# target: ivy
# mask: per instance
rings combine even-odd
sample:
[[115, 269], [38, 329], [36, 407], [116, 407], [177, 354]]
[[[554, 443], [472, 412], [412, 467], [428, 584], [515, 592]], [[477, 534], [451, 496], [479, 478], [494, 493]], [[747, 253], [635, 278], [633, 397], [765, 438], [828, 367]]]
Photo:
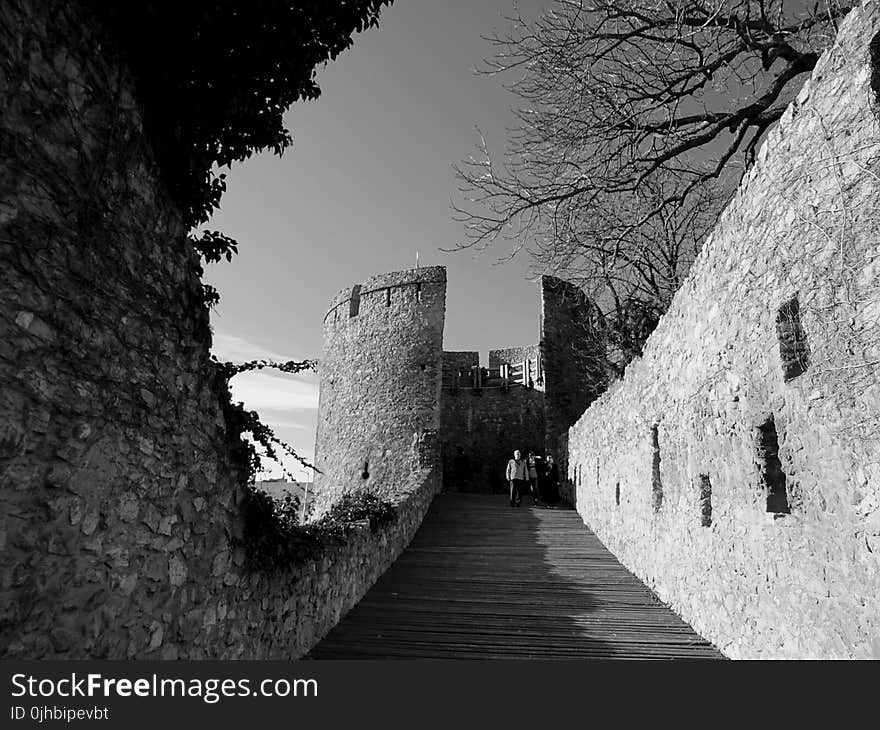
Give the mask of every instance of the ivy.
[[301, 525], [298, 520], [300, 504], [298, 498], [288, 495], [278, 501], [263, 492], [250, 488], [246, 492], [243, 507], [245, 524], [244, 539], [248, 566], [253, 569], [270, 570], [299, 564], [308, 560], [319, 559], [330, 546], [344, 543], [358, 523], [368, 521], [373, 533], [397, 521], [398, 509], [392, 504], [371, 493], [359, 492], [346, 494], [317, 522]]
[[196, 250], [204, 259], [206, 263], [213, 263], [218, 262], [224, 258], [228, 261], [232, 260], [233, 255], [237, 253], [238, 249], [238, 242], [230, 237], [220, 232], [207, 230], [202, 233], [198, 238], [190, 236], [190, 241]]
[[377, 532], [380, 528], [394, 522], [397, 516], [397, 509], [389, 502], [367, 491], [348, 492], [336, 502], [322, 519], [316, 523], [317, 528], [322, 531], [332, 533], [336, 530], [340, 530], [344, 533], [351, 524], [368, 520], [372, 532]]
[[[319, 558], [330, 544], [344, 543], [356, 523], [367, 521], [373, 533], [397, 520], [396, 506], [372, 493], [359, 491], [344, 495], [316, 522], [300, 525], [301, 503], [298, 497], [289, 495], [277, 500], [254, 487], [255, 476], [262, 470], [262, 457], [270, 458], [280, 465], [286, 478], [296, 481], [279, 457], [279, 452], [286, 454], [307, 468], [320, 472], [275, 435], [271, 428], [262, 422], [256, 412], [245, 409], [242, 403], [233, 403], [228, 386], [229, 379], [240, 373], [269, 368], [288, 373], [296, 373], [315, 369], [317, 364], [314, 360], [280, 362], [261, 358], [239, 364], [211, 359], [217, 376], [218, 392], [222, 402], [229, 441], [229, 453], [241, 472], [245, 494], [242, 506], [244, 521], [244, 542], [249, 566], [253, 569], [270, 569], [297, 564], [305, 560]], [[263, 447], [265, 454], [260, 454], [252, 443], [242, 438], [245, 433]]]
[[229, 362], [222, 362], [215, 360], [216, 363], [224, 368], [224, 371], [228, 373], [228, 377], [244, 372], [269, 368], [275, 369], [289, 374], [293, 374], [309, 370], [316, 370], [317, 366], [317, 361], [313, 359], [308, 359], [300, 361], [291, 360], [282, 362], [265, 359], [258, 359], [236, 364]]
[[301, 528], [297, 521], [299, 502], [294, 496], [283, 500], [275, 500], [268, 494], [249, 487], [245, 492], [242, 508], [244, 523], [243, 539], [248, 566], [253, 569], [267, 569], [298, 564], [310, 559], [317, 559], [323, 554], [324, 546], [318, 534]]
[[[133, 77], [143, 116], [143, 127], [164, 183], [190, 231], [205, 224], [218, 207], [227, 187], [225, 169], [265, 149], [281, 155], [294, 141], [282, 117], [293, 102], [319, 98], [316, 70], [352, 45], [354, 34], [378, 25], [380, 11], [393, 0], [262, 0], [253, 4], [227, 0], [144, 0], [136, 3], [84, 0], [104, 30], [101, 45], [115, 52]], [[270, 367], [292, 374], [315, 368], [315, 360], [280, 362], [255, 360], [237, 365], [213, 359], [212, 387], [224, 412], [230, 458], [247, 486], [262, 469], [263, 457], [279, 463], [286, 477], [293, 478], [279, 457], [287, 455], [306, 468], [314, 468], [241, 403], [232, 403], [228, 380], [239, 373]], [[297, 507], [291, 502], [276, 502], [248, 487], [245, 505], [248, 541], [256, 560], [276, 564], [319, 549], [316, 527], [296, 526]], [[377, 525], [390, 518], [386, 504], [352, 497], [323, 519], [322, 536], [334, 535], [358, 515]], [[188, 237], [202, 264], [231, 260], [238, 251], [238, 241], [215, 230]], [[220, 301], [216, 289], [204, 283], [195, 305], [203, 312]], [[156, 39], [163, 39], [157, 52]]]
[[[282, 454], [289, 456], [305, 468], [320, 473], [318, 469], [301, 456], [288, 444], [277, 436], [271, 427], [261, 421], [258, 412], [247, 410], [241, 402], [233, 403], [228, 385], [232, 377], [243, 372], [271, 368], [288, 373], [297, 373], [317, 368], [317, 360], [289, 361], [281, 362], [265, 359], [253, 360], [238, 364], [219, 360], [212, 356], [212, 363], [217, 377], [218, 391], [227, 427], [230, 453], [233, 460], [243, 472], [246, 484], [253, 482], [258, 474], [264, 470], [262, 461], [264, 456], [279, 465], [285, 478], [296, 481], [281, 459]], [[261, 455], [252, 444], [241, 437], [248, 433], [252, 440], [261, 446], [265, 453]]]

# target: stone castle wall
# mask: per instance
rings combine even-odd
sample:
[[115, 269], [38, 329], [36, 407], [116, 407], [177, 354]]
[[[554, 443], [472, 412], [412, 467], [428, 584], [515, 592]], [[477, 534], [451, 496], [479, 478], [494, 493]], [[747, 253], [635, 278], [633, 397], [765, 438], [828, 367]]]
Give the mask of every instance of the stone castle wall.
[[876, 78], [880, 7], [873, 1], [846, 17], [835, 44], [823, 55], [811, 79], [764, 142], [757, 159], [707, 243], [690, 276], [649, 341], [642, 358], [630, 364], [624, 379], [598, 399], [569, 432], [569, 477], [575, 485], [577, 509], [608, 547], [703, 635], [732, 657], [880, 657], [880, 344], [880, 264], [878, 194], [880, 135]]
[[544, 275], [541, 279], [541, 335], [540, 350], [545, 374], [544, 383], [546, 406], [546, 426], [545, 441], [547, 450], [564, 463], [564, 455], [560, 447], [560, 438], [581, 415], [604, 387], [604, 349], [596, 342], [588, 326], [593, 315], [593, 306], [581, 288], [558, 278]]
[[440, 425], [440, 393], [442, 378], [442, 342], [445, 313], [446, 273], [442, 266], [378, 275], [355, 287], [339, 292], [324, 319], [324, 346], [319, 368], [320, 383], [319, 414], [316, 449], [316, 508], [319, 513], [344, 492], [365, 488], [381, 496], [396, 495], [408, 480], [414, 438], [426, 431], [436, 432]]
[[[512, 384], [505, 392], [496, 382], [479, 390], [457, 387], [453, 376], [457, 370], [468, 370], [479, 362], [479, 354], [475, 352], [444, 352], [444, 385], [442, 396], [441, 435], [444, 484], [454, 491], [506, 492], [505, 469], [514, 449], [543, 453], [544, 426], [545, 420], [543, 391]], [[519, 363], [530, 357], [534, 367], [537, 362], [537, 346], [489, 352], [489, 368], [496, 368], [503, 363]]]
[[113, 58], [99, 25], [82, 4], [11, 0], [0, 5], [0, 137], [3, 141], [0, 163], [0, 656], [11, 658], [296, 658], [311, 647], [365, 591], [410, 540], [439, 484], [437, 473], [409, 463], [398, 521], [380, 534], [362, 530], [319, 561], [273, 571], [255, 571], [246, 567], [241, 506], [242, 476], [227, 454], [239, 437], [228, 433], [221, 404], [225, 388], [209, 362], [210, 334], [195, 258], [180, 214], [165, 192], [146, 140], [132, 82]]
[[[479, 365], [479, 352], [446, 352], [442, 351], [446, 275], [443, 266], [375, 276], [362, 284], [338, 293], [325, 317], [316, 461], [322, 473], [315, 481], [319, 513], [344, 491], [362, 489], [391, 494], [397, 489], [395, 479], [407, 478], [406, 464], [414, 435], [425, 431], [438, 434], [444, 485], [449, 489], [480, 492], [507, 491], [503, 471], [514, 450], [544, 454], [549, 447], [548, 434], [558, 443], [558, 437], [580, 414], [593, 397], [595, 351], [582, 320], [592, 312], [581, 289], [553, 277], [542, 277], [542, 343], [489, 351], [488, 364], [491, 374], [481, 388], [474, 389], [470, 368]], [[511, 379], [525, 364], [530, 388], [513, 382], [506, 389], [501, 386], [498, 370], [501, 365], [511, 365]], [[550, 402], [545, 399], [545, 384], [552, 388]]]
[[493, 350], [490, 350], [488, 356], [488, 367], [494, 369], [503, 364], [514, 365], [519, 365], [524, 362], [528, 362], [528, 376], [532, 379], [534, 387], [543, 388], [538, 374], [541, 367], [540, 357], [541, 357], [539, 344]]
[[0, 170], [0, 342], [0, 424], [0, 478], [2, 482], [2, 590], [0, 650], [13, 656], [156, 656], [188, 638], [195, 617], [219, 608], [199, 574], [225, 593], [222, 579], [213, 578], [212, 563], [228, 546], [237, 497], [231, 465], [223, 458], [224, 424], [210, 375], [208, 315], [199, 301], [200, 285], [183, 223], [158, 181], [130, 84], [119, 69], [93, 53], [100, 42], [94, 22], [70, 8], [50, 15], [42, 3], [12, 2], [3, 4], [0, 42], [7, 61], [1, 134], [9, 141]]

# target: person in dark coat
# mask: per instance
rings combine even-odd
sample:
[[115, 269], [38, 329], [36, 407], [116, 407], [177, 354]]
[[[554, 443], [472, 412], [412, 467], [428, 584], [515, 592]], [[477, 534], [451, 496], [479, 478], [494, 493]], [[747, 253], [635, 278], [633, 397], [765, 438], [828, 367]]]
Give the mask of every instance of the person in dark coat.
[[559, 468], [552, 455], [548, 454], [546, 458], [546, 469], [544, 479], [544, 499], [551, 507], [558, 502], [560, 497], [559, 493], [560, 479]]
[[532, 496], [532, 504], [536, 505], [540, 497], [539, 493], [538, 474], [539, 463], [540, 459], [536, 457], [534, 453], [530, 452], [529, 451], [527, 459], [527, 469], [529, 484], [529, 490]]

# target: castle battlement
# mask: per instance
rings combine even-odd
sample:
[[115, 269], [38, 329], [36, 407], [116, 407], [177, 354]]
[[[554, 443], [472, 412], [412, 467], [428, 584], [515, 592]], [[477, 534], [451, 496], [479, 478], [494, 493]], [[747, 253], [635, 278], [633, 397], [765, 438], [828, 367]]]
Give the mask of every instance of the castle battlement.
[[333, 326], [359, 315], [366, 310], [396, 309], [398, 305], [411, 306], [423, 302], [422, 294], [430, 289], [437, 293], [441, 287], [445, 293], [446, 275], [445, 267], [434, 266], [387, 273], [373, 276], [363, 282], [341, 290], [333, 298], [323, 321], [326, 326]]

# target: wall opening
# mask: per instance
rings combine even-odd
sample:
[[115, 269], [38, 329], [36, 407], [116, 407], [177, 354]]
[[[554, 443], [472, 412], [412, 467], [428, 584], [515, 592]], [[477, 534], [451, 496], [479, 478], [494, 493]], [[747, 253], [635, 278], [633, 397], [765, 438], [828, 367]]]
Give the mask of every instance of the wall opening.
[[368, 461], [365, 460], [363, 469], [361, 473], [362, 480], [363, 479], [368, 479], [370, 475], [369, 470], [369, 466]]
[[390, 287], [385, 290], [385, 306], [390, 308], [391, 304], [391, 289]]
[[661, 510], [663, 499], [663, 492], [662, 483], [660, 475], [660, 464], [661, 458], [660, 453], [659, 442], [658, 425], [654, 424], [651, 428], [652, 462], [652, 505], [655, 512]]
[[357, 316], [359, 312], [361, 293], [361, 285], [359, 284], [353, 286], [349, 303], [349, 316], [353, 317]]
[[416, 301], [421, 303], [422, 299], [422, 287], [421, 283], [417, 283], [416, 286]]
[[801, 375], [809, 366], [809, 352], [806, 336], [801, 322], [798, 297], [794, 296], [780, 307], [777, 314], [776, 325], [784, 381], [787, 382]]
[[615, 503], [619, 508], [620, 502], [620, 484], [621, 483], [617, 482], [615, 488]]
[[712, 488], [709, 475], [705, 474], [701, 474], [699, 478], [700, 523], [702, 527], [709, 527], [712, 523], [712, 503], [711, 499], [712, 493]]
[[790, 508], [786, 487], [786, 478], [778, 454], [778, 437], [773, 414], [758, 428], [758, 456], [762, 479], [766, 490], [766, 512], [780, 514], [790, 514]]

